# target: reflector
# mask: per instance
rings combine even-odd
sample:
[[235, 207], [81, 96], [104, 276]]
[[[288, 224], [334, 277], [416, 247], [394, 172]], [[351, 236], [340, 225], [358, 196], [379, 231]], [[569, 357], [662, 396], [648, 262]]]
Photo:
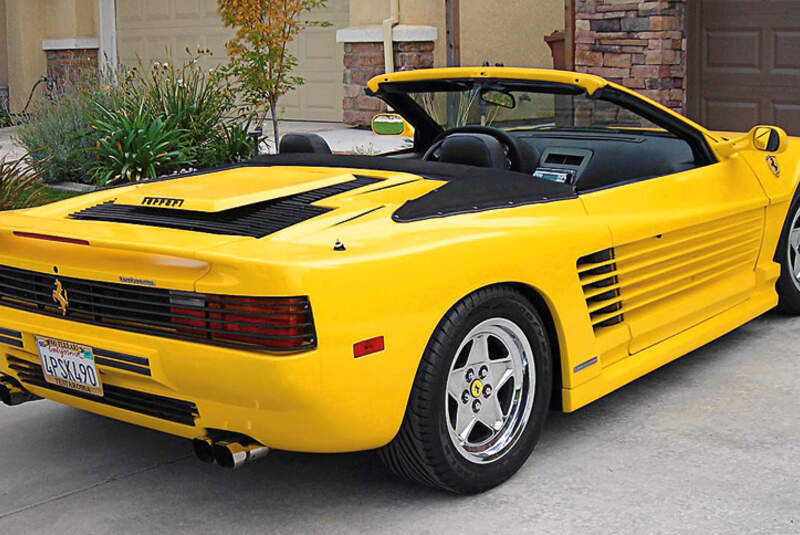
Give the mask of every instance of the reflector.
[[382, 351], [385, 349], [383, 336], [380, 336], [362, 341], [354, 344], [353, 349], [355, 358], [361, 357], [378, 352]]

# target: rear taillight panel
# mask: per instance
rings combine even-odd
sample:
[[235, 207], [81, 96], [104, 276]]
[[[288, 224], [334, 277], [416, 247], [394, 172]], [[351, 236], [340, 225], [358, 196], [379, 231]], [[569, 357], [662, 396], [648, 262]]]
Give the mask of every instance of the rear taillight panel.
[[251, 345], [271, 350], [300, 350], [312, 348], [317, 344], [310, 303], [307, 297], [268, 297], [240, 296], [183, 292], [170, 292], [170, 309], [172, 325], [179, 334], [190, 337], [207, 339], [213, 342]]

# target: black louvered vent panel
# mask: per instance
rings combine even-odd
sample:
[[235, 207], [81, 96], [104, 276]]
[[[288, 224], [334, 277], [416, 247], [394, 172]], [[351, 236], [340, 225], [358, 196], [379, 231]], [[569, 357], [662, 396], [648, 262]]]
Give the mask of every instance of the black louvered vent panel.
[[596, 331], [604, 327], [609, 327], [620, 323], [625, 319], [622, 310], [622, 300], [619, 289], [614, 249], [607, 249], [579, 258], [577, 262], [579, 276], [593, 328]]
[[[239, 296], [195, 293], [79, 279], [31, 271], [0, 265], [0, 305], [79, 322], [141, 333], [223, 345], [275, 350], [302, 350], [316, 347], [316, 337], [309, 300], [306, 296], [286, 297]], [[143, 362], [132, 362], [133, 357], [119, 354], [110, 355], [98, 353], [98, 357], [107, 357], [111, 366], [148, 375]], [[65, 316], [52, 298], [57, 279], [69, 300]], [[0, 340], [15, 346], [22, 341], [0, 330]]]
[[47, 383], [44, 378], [41, 366], [19, 358], [8, 356], [9, 367], [16, 372], [21, 382], [103, 404], [135, 412], [149, 416], [190, 426], [195, 426], [195, 420], [199, 415], [196, 405], [192, 402], [136, 391], [107, 384], [103, 385], [104, 397], [99, 397]]
[[328, 212], [330, 208], [315, 206], [311, 204], [320, 200], [379, 182], [384, 179], [356, 175], [354, 180], [298, 194], [217, 212], [206, 212], [144, 206], [118, 205], [112, 200], [74, 213], [69, 216], [74, 219], [115, 222], [150, 226], [225, 235], [237, 235], [260, 238]]

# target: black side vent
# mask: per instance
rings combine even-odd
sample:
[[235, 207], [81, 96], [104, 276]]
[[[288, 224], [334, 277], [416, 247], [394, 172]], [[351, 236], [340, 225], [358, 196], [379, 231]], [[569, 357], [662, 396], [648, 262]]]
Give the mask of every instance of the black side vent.
[[0, 344], [5, 344], [20, 348], [24, 347], [23, 346], [22, 335], [19, 331], [16, 331], [0, 327]]
[[45, 381], [40, 365], [8, 355], [7, 359], [10, 369], [14, 370], [23, 384], [27, 384], [122, 409], [189, 426], [194, 426], [199, 414], [195, 403], [137, 391], [108, 384], [103, 384], [104, 396], [100, 397], [54, 385]]
[[584, 157], [577, 155], [550, 153], [547, 157], [545, 162], [546, 164], [561, 165], [565, 165], [577, 167], [583, 163]]
[[619, 324], [624, 320], [623, 305], [617, 273], [617, 267], [614, 261], [615, 254], [613, 249], [608, 249], [578, 258], [577, 263], [578, 272], [593, 328], [596, 333], [599, 329]]
[[74, 219], [115, 222], [227, 235], [235, 235], [260, 238], [328, 212], [330, 208], [315, 206], [311, 203], [336, 195], [373, 184], [382, 180], [378, 178], [354, 175], [354, 180], [293, 195], [218, 212], [206, 212], [145, 206], [118, 205], [112, 200], [74, 213], [69, 216]]

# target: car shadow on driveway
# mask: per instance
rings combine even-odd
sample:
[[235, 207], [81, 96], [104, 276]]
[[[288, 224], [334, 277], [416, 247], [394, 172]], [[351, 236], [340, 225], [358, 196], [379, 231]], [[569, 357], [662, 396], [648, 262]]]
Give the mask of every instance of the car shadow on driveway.
[[[449, 527], [478, 525], [473, 498], [457, 498], [396, 480], [385, 470], [372, 452], [326, 455], [273, 452], [267, 458], [234, 472], [196, 461], [188, 441], [43, 401], [0, 410], [0, 523], [46, 533], [50, 526], [68, 526], [67, 531], [115, 532], [153, 532], [171, 526], [170, 532], [199, 532], [223, 526], [222, 532], [238, 531], [393, 531], [436, 532], [444, 518], [426, 521], [426, 513], [442, 509], [461, 516], [441, 525]], [[647, 485], [647, 478], [661, 478], [664, 494], [675, 494], [682, 481], [650, 467], [654, 458], [680, 460], [682, 455], [700, 455], [691, 444], [699, 440], [705, 447], [727, 448], [737, 441], [758, 440], [746, 433], [745, 425], [760, 418], [763, 405], [775, 405], [774, 399], [745, 403], [738, 394], [761, 391], [762, 382], [774, 384], [776, 380], [752, 372], [764, 369], [764, 359], [781, 355], [800, 339], [796, 320], [771, 313], [572, 414], [551, 412], [541, 443], [529, 462], [511, 482], [480, 497], [519, 520], [546, 520], [546, 510], [573, 493], [575, 499], [587, 488], [607, 484], [610, 492], [633, 492]], [[617, 481], [614, 469], [631, 477], [633, 467], [648, 466], [640, 481]], [[658, 495], [652, 497], [654, 512], [664, 504]], [[91, 515], [73, 515], [75, 507], [91, 511]], [[705, 444], [708, 434], [717, 432], [713, 442]], [[413, 510], [416, 523], [409, 524], [408, 512]], [[599, 475], [608, 481], [596, 484]]]

